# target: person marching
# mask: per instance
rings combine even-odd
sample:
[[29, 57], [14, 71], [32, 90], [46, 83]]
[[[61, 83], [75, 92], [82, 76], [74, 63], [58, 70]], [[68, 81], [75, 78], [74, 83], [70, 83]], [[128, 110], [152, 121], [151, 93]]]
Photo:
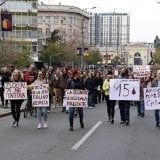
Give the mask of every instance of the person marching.
[[144, 111], [145, 113], [144, 106], [144, 93], [143, 89], [147, 87], [147, 84], [144, 78], [140, 78], [140, 101], [138, 103], [137, 108], [138, 116], [144, 117], [145, 115], [145, 114]]
[[[125, 101], [127, 100], [119, 100], [119, 104], [120, 112], [121, 122], [119, 123], [124, 124], [126, 124], [128, 126], [130, 122], [130, 101], [129, 100]], [[122, 68], [121, 71], [120, 77], [118, 78], [123, 79], [129, 79], [128, 70], [127, 68]]]
[[[151, 87], [160, 87], [160, 70], [158, 70], [156, 76], [156, 77], [152, 82]], [[160, 109], [156, 109], [155, 112], [155, 113], [156, 127], [160, 127], [160, 116], [159, 115]]]
[[111, 122], [112, 125], [114, 122], [115, 107], [115, 103], [116, 101], [114, 100], [110, 100], [109, 97], [109, 90], [110, 86], [109, 88], [110, 79], [113, 78], [112, 74], [108, 75], [110, 74], [108, 74], [106, 79], [103, 84], [103, 91], [105, 92], [105, 96], [107, 107], [108, 118], [108, 122]]
[[[42, 116], [44, 121], [43, 127], [46, 128], [48, 127], [47, 122], [47, 108], [50, 106], [46, 107], [40, 106], [41, 107], [36, 107], [37, 115], [38, 124], [37, 129], [41, 129], [42, 127]], [[43, 74], [42, 71], [39, 71], [38, 74], [38, 76], [37, 80], [34, 81], [33, 85], [36, 84], [36, 85], [39, 84], [37, 85], [46, 84], [46, 80], [43, 78]]]
[[[83, 85], [81, 80], [80, 79], [80, 74], [76, 69], [73, 73], [73, 77], [69, 80], [67, 84], [66, 89], [77, 89], [81, 90], [84, 89], [84, 85]], [[69, 124], [70, 126], [69, 131], [73, 131], [73, 124], [74, 116], [74, 112], [76, 108], [78, 109], [78, 112], [80, 120], [80, 127], [83, 128], [84, 128], [83, 117], [83, 108], [78, 107], [78, 108], [76, 107], [69, 107]]]
[[[11, 104], [11, 111], [13, 118], [13, 124], [12, 122], [11, 126], [16, 127], [19, 125], [20, 113], [21, 105], [23, 101], [24, 100], [18, 99], [13, 99], [15, 100], [10, 100]], [[12, 74], [10, 81], [11, 82], [24, 82], [23, 77], [22, 79], [22, 74], [19, 70], [15, 70]]]

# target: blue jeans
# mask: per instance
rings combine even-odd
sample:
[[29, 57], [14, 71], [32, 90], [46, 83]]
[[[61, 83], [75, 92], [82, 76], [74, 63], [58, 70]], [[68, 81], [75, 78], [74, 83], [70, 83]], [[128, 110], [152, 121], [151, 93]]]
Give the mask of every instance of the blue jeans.
[[138, 101], [138, 106], [137, 107], [138, 113], [142, 114], [141, 113], [143, 114], [144, 112], [144, 101], [140, 101], [139, 103]]
[[42, 116], [43, 118], [45, 123], [47, 120], [47, 107], [36, 107], [37, 113], [37, 117], [38, 123], [42, 123]]
[[93, 99], [93, 93], [89, 91], [88, 96], [88, 105], [89, 107], [93, 107], [94, 106]]
[[159, 112], [160, 110], [158, 109], [156, 110], [155, 111], [155, 116], [156, 124], [159, 124], [160, 120], [159, 122]]
[[49, 92], [49, 104], [48, 111], [52, 110], [51, 109], [52, 100], [52, 96]]

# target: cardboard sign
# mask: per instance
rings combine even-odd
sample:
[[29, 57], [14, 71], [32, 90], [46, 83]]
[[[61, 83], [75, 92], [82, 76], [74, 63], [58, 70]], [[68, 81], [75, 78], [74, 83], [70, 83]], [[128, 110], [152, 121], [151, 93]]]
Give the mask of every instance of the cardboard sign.
[[25, 82], [5, 82], [4, 85], [4, 99], [9, 100], [25, 99], [27, 99], [27, 83]]
[[66, 107], [83, 107], [81, 108], [87, 107], [88, 101], [88, 90], [79, 90], [73, 89], [69, 89], [65, 91], [66, 99], [65, 97], [66, 101]]
[[160, 87], [152, 87], [150, 88], [144, 88], [144, 98], [145, 110], [151, 110], [160, 109]]
[[49, 91], [48, 86], [49, 88], [48, 84], [35, 84], [33, 85], [32, 96], [32, 106], [35, 107], [49, 107]]
[[148, 65], [133, 65], [133, 74], [135, 78], [141, 78], [146, 77], [150, 77], [150, 66]]
[[110, 91], [109, 96], [110, 100], [139, 100], [140, 98], [140, 81], [137, 79], [111, 79], [110, 82]]

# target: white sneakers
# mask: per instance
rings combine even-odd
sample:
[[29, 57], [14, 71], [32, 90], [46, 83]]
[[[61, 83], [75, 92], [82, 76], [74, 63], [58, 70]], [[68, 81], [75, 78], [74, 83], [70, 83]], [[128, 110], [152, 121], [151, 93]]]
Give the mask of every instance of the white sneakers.
[[40, 123], [38, 123], [37, 129], [41, 129], [42, 128], [42, 124]]
[[11, 126], [14, 127], [18, 127], [18, 122], [13, 121], [15, 122], [11, 123]]
[[[41, 129], [42, 128], [42, 124], [40, 123], [38, 123], [37, 129]], [[49, 127], [48, 126], [46, 122], [44, 122], [43, 126], [45, 129]]]
[[44, 122], [44, 128], [46, 129], [48, 126], [46, 122]]

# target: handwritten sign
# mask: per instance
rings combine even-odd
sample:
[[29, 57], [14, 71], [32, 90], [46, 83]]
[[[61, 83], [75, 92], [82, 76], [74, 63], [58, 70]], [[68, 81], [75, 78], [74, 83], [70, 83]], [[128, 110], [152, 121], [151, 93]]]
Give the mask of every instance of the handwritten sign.
[[49, 93], [48, 86], [49, 88], [48, 84], [35, 84], [33, 85], [32, 96], [32, 106], [35, 107], [48, 107], [49, 105]]
[[148, 65], [133, 65], [133, 74], [135, 78], [141, 78], [146, 77], [150, 77], [150, 66]]
[[140, 98], [140, 81], [137, 79], [111, 79], [110, 82], [110, 92], [109, 94], [110, 100], [139, 100]]
[[8, 100], [23, 99], [27, 99], [27, 86], [26, 82], [8, 82], [4, 83], [4, 99]]
[[144, 98], [145, 110], [151, 110], [160, 109], [160, 87], [153, 87], [151, 88], [144, 88]]
[[79, 90], [73, 89], [69, 89], [65, 91], [66, 99], [65, 97], [66, 101], [66, 107], [80, 107], [82, 108], [87, 107], [88, 101], [88, 90]]

